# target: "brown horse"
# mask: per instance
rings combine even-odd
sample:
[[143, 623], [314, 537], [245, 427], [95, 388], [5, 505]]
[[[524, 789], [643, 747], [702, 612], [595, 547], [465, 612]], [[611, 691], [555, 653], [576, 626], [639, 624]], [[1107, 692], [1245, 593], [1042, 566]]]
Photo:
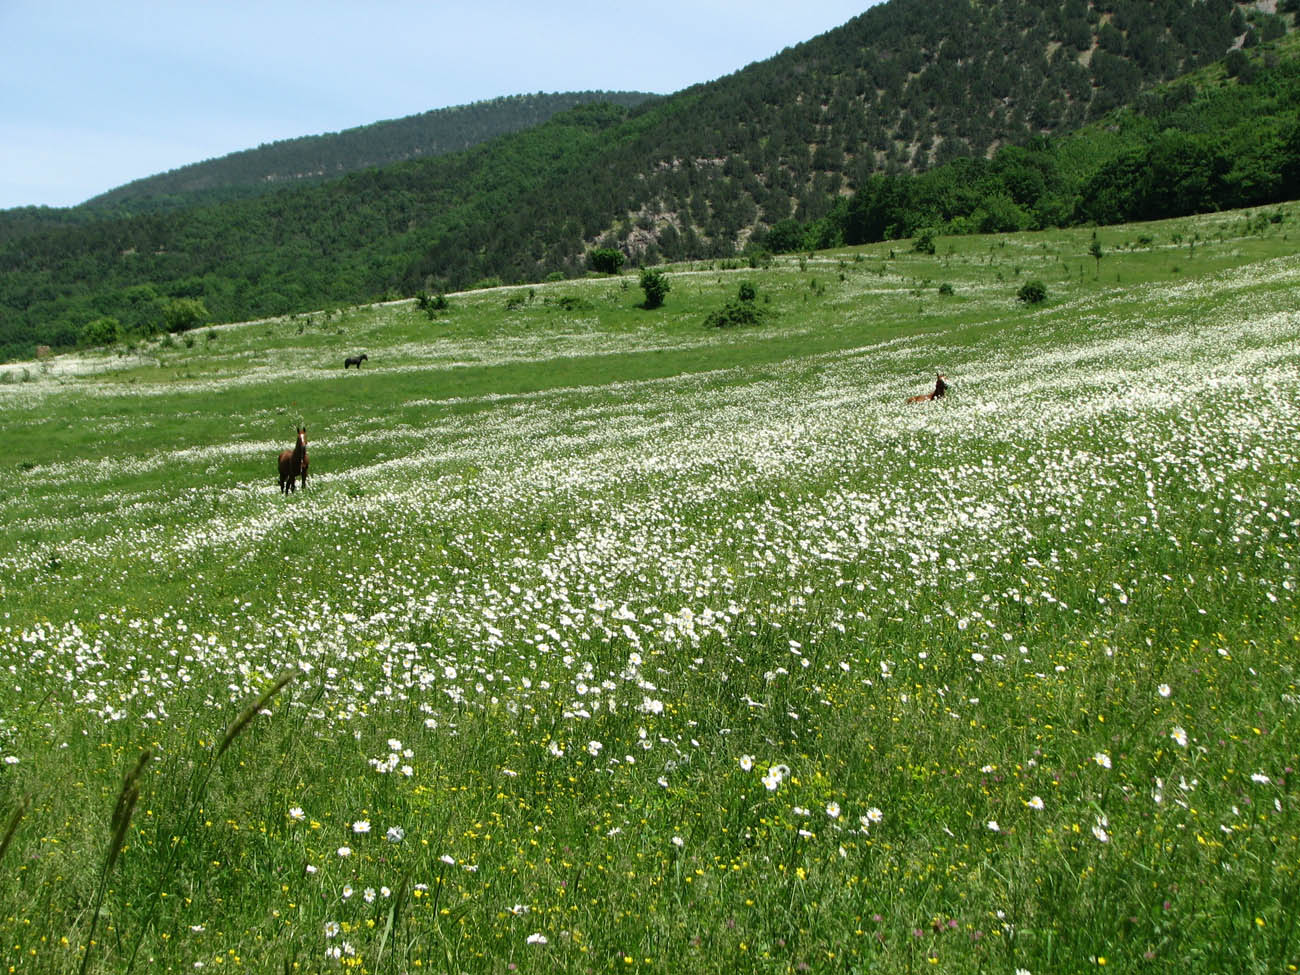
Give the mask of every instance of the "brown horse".
[[914, 404], [926, 402], [941, 398], [945, 395], [948, 387], [945, 378], [942, 374], [936, 374], [936, 384], [934, 390], [929, 394], [910, 397], [906, 400], [906, 404]]
[[308, 471], [308, 462], [306, 432], [305, 427], [298, 427], [297, 432], [297, 440], [294, 448], [280, 453], [278, 460], [280, 487], [282, 494], [292, 493], [295, 489], [295, 478], [301, 477], [301, 485], [305, 490]]

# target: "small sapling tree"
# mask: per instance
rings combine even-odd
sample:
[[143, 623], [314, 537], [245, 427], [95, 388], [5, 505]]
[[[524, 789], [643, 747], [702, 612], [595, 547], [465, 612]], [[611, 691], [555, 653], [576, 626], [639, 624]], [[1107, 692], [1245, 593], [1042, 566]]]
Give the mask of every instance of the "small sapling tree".
[[649, 268], [643, 268], [640, 277], [640, 286], [645, 294], [644, 308], [653, 309], [663, 306], [665, 295], [670, 291], [670, 285], [666, 276], [660, 270]]
[[1094, 233], [1089, 250], [1089, 254], [1094, 257], [1096, 264], [1098, 277], [1099, 276], [1100, 262], [1104, 252], [1100, 243]]

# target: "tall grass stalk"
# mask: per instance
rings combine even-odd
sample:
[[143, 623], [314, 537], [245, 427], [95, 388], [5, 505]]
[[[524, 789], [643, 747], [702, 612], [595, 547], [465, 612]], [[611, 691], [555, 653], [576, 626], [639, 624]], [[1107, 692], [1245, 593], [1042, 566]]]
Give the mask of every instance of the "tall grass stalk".
[[125, 776], [116, 801], [110, 824], [111, 837], [100, 874], [100, 880], [96, 892], [89, 930], [87, 934], [79, 972], [84, 975], [90, 960], [96, 931], [100, 916], [109, 876], [124, 846], [134, 810], [139, 797], [139, 781], [145, 767], [152, 758], [151, 749], [144, 749], [135, 765]]
[[11, 815], [6, 825], [4, 834], [0, 841], [0, 861], [2, 861], [18, 829], [20, 823], [30, 805], [31, 795], [26, 795], [21, 801]]
[[203, 777], [197, 788], [187, 790], [188, 807], [186, 820], [169, 849], [167, 858], [157, 880], [154, 896], [150, 898], [149, 912], [136, 937], [125, 972], [132, 972], [141, 946], [156, 921], [163, 894], [168, 888], [181, 846], [190, 834], [207, 790], [208, 783], [221, 758], [232, 744], [279, 692], [300, 675], [297, 669], [287, 669], [274, 680], [271, 685], [243, 708], [227, 728], [212, 758], [204, 768]]

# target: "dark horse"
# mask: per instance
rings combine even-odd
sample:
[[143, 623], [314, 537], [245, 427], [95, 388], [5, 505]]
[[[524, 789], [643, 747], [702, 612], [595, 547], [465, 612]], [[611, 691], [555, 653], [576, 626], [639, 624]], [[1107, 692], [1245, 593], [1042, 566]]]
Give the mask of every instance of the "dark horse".
[[906, 400], [906, 404], [913, 404], [931, 401], [937, 399], [942, 398], [945, 394], [948, 387], [943, 374], [936, 374], [936, 384], [934, 390], [929, 394], [910, 397]]
[[345, 370], [351, 366], [356, 366], [359, 370], [362, 362], [368, 359], [367, 355], [363, 353], [362, 354], [345, 358]]
[[301, 486], [305, 489], [307, 480], [309, 463], [307, 451], [306, 428], [301, 426], [297, 430], [297, 440], [294, 448], [280, 453], [278, 461], [281, 494], [293, 493], [295, 489], [295, 478], [301, 477]]

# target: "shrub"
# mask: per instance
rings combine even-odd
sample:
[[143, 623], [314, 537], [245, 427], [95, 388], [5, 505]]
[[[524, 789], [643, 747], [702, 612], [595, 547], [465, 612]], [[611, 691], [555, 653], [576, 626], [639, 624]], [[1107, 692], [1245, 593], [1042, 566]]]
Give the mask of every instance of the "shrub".
[[113, 317], [102, 317], [89, 322], [82, 326], [78, 337], [81, 344], [89, 346], [105, 346], [115, 344], [120, 340], [122, 332], [119, 321]]
[[805, 232], [803, 226], [796, 220], [792, 218], [787, 218], [779, 221], [771, 227], [765, 238], [767, 248], [776, 253], [789, 253], [797, 251], [804, 245]]
[[756, 306], [757, 289], [751, 282], [742, 282], [739, 287], [737, 298], [728, 301], [723, 308], [708, 315], [704, 321], [707, 327], [722, 328], [757, 325], [762, 323], [766, 311]]
[[936, 242], [937, 232], [935, 228], [931, 227], [927, 227], [922, 229], [918, 232], [913, 245], [914, 252], [932, 255], [936, 253]]
[[445, 294], [440, 292], [433, 296], [423, 292], [417, 295], [416, 301], [419, 308], [425, 311], [432, 317], [435, 312], [446, 310], [450, 307], [449, 302]]
[[626, 259], [622, 251], [615, 248], [595, 248], [587, 254], [587, 263], [590, 270], [608, 274], [619, 274]]
[[1043, 302], [1047, 296], [1046, 288], [1042, 282], [1036, 279], [1025, 282], [1017, 293], [1018, 300], [1027, 304], [1035, 304]]
[[947, 282], [943, 282], [938, 288], [938, 293], [941, 295], [950, 296], [954, 294], [953, 286]]
[[1240, 49], [1234, 49], [1229, 52], [1224, 61], [1226, 73], [1230, 77], [1240, 78], [1244, 83], [1250, 83], [1255, 78], [1256, 70], [1250, 58]]
[[670, 290], [670, 285], [666, 276], [659, 270], [648, 268], [643, 268], [640, 277], [640, 286], [645, 294], [644, 307], [648, 309], [658, 308], [663, 305], [665, 296]]
[[164, 321], [168, 331], [173, 333], [187, 331], [197, 326], [208, 317], [208, 312], [202, 300], [191, 298], [177, 298], [170, 302], [164, 309]]

